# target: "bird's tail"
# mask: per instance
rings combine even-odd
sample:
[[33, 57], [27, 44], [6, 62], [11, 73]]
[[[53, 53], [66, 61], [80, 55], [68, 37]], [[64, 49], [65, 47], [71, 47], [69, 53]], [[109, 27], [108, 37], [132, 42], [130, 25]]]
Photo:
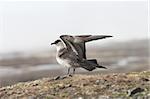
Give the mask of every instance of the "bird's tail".
[[108, 69], [106, 67], [102, 66], [99, 65], [96, 59], [90, 59], [86, 61], [91, 62], [95, 64], [97, 68], [101, 68]]
[[82, 68], [87, 69], [85, 70], [91, 71], [95, 69], [97, 67], [86, 65], [82, 65]]
[[81, 62], [80, 65], [81, 67], [89, 71], [91, 71], [95, 69], [96, 67], [91, 65], [90, 62], [91, 61], [85, 60]]
[[98, 65], [95, 67], [100, 68], [107, 69], [107, 68], [103, 66]]
[[99, 64], [98, 63], [96, 59], [88, 59], [87, 61], [91, 62], [95, 64]]
[[91, 71], [97, 68], [101, 68], [108, 69], [106, 67], [102, 66], [101, 67], [98, 63], [97, 65], [97, 60], [95, 59], [91, 59], [93, 60], [83, 60], [80, 64], [81, 67], [89, 71]]

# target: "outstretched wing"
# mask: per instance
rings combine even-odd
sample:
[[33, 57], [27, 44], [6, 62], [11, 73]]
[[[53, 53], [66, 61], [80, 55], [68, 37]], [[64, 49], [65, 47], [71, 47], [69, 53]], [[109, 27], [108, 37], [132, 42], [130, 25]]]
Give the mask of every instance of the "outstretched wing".
[[85, 43], [91, 41], [95, 40], [102, 39], [110, 37], [113, 37], [109, 35], [83, 35], [71, 36], [75, 39], [73, 40], [67, 39], [67, 40], [63, 38], [65, 36], [66, 37], [70, 35], [64, 35], [59, 37], [65, 42], [68, 49], [72, 48], [71, 49], [79, 56], [79, 58], [83, 59], [82, 58], [86, 59], [86, 48]]
[[80, 41], [85, 42], [94, 41], [92, 40], [104, 39], [109, 37], [113, 37], [114, 36], [106, 35], [80, 35], [79, 36], [75, 36], [76, 38], [80, 39]]
[[76, 35], [78, 36], [74, 36], [75, 41], [74, 39], [75, 42], [72, 42], [76, 44], [75, 45], [79, 48], [76, 48], [76, 49], [79, 54], [79, 55], [83, 55], [80, 57], [84, 57], [82, 58], [86, 59], [86, 48], [85, 43], [91, 41], [95, 40], [102, 39], [110, 37], [113, 37], [109, 35]]

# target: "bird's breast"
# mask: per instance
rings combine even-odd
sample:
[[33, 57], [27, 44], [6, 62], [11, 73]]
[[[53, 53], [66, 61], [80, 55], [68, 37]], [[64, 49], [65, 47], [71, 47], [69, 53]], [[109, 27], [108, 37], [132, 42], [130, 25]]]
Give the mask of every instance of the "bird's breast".
[[71, 67], [69, 63], [69, 60], [64, 59], [56, 56], [56, 59], [59, 64], [64, 66], [67, 67]]

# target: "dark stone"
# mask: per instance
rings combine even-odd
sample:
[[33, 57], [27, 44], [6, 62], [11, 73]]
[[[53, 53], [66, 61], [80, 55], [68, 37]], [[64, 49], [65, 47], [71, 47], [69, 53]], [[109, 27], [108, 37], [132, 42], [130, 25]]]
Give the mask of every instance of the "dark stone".
[[67, 88], [73, 86], [70, 84], [68, 84], [64, 86]]
[[55, 78], [54, 76], [54, 80], [56, 80], [60, 79], [60, 76], [56, 76]]
[[141, 78], [141, 80], [146, 82], [150, 80], [146, 78]]
[[39, 84], [36, 83], [34, 84], [33, 85], [33, 86], [37, 86]]
[[129, 92], [129, 96], [131, 97], [136, 94], [144, 91], [144, 89], [139, 87], [136, 88]]

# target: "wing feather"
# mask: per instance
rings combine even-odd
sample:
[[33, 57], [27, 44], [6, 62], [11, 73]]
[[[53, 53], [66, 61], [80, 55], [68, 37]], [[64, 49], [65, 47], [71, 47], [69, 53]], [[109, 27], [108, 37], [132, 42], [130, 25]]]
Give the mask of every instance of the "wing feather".
[[109, 35], [94, 35], [92, 36], [88, 36], [90, 37], [83, 38], [84, 42], [87, 42], [95, 40], [104, 39], [109, 37], [113, 37]]

